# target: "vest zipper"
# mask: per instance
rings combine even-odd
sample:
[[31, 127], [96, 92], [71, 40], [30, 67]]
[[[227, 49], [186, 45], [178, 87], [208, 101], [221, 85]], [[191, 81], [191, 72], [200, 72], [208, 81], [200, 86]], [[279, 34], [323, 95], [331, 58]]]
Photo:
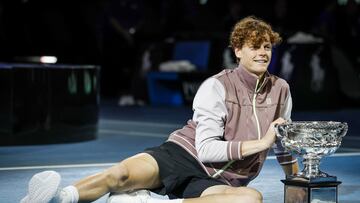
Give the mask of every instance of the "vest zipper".
[[[253, 98], [252, 104], [255, 118], [257, 126], [258, 138], [259, 141], [261, 139], [260, 126], [258, 118], [256, 112], [256, 98], [258, 91], [259, 79], [257, 79], [255, 88]], [[224, 172], [235, 160], [232, 160], [230, 161], [218, 171], [214, 174], [211, 176], [214, 178], [216, 178]]]
[[253, 109], [256, 122], [257, 126], [258, 138], [259, 141], [261, 139], [260, 126], [258, 118], [256, 111], [256, 97], [260, 88], [258, 90], [259, 79], [257, 79], [256, 84], [256, 86], [254, 92], [252, 106], [253, 104]]

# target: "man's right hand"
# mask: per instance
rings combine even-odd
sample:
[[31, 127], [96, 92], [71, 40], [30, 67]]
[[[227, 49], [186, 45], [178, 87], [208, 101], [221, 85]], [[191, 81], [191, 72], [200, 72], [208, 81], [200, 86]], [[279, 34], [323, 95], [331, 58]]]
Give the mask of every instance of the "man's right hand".
[[272, 122], [267, 132], [264, 137], [260, 140], [252, 140], [244, 141], [241, 146], [241, 153], [243, 157], [246, 157], [253, 154], [257, 153], [266, 149], [270, 148], [275, 141], [276, 137], [275, 129], [274, 128], [275, 124], [279, 124], [287, 122], [282, 118], [278, 118], [278, 119]]
[[277, 124], [281, 124], [286, 122], [286, 120], [282, 119], [284, 118], [281, 118], [281, 117], [277, 119], [271, 123], [268, 129], [268, 130], [265, 135], [262, 139], [268, 146], [268, 148], [271, 147], [274, 142], [275, 142], [276, 138], [276, 133], [274, 127]]

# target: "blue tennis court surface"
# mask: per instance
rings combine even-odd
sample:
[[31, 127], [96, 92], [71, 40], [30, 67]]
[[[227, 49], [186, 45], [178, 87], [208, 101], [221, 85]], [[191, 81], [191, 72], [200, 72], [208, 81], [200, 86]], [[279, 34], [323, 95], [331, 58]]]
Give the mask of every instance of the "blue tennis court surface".
[[[148, 147], [154, 146], [162, 143], [173, 130], [182, 126], [191, 116], [190, 107], [167, 108], [163, 107], [141, 107], [121, 108], [109, 103], [102, 105], [99, 126], [98, 139], [79, 143], [42, 145], [0, 147], [0, 202], [8, 203], [17, 202], [26, 194], [27, 183], [33, 174], [45, 170], [57, 170], [63, 177], [62, 186], [70, 184], [82, 177], [98, 172], [125, 158], [141, 151]], [[344, 139], [341, 147], [334, 156], [323, 158], [321, 165], [321, 170], [337, 177], [342, 183], [339, 187], [339, 200], [343, 203], [351, 203], [360, 202], [360, 123], [358, 119], [360, 115], [360, 110], [354, 109], [325, 112], [295, 112], [292, 120], [332, 120], [348, 122], [349, 126], [349, 133]], [[274, 203], [283, 202], [283, 185], [280, 181], [284, 176], [280, 167], [274, 157], [270, 154], [261, 173], [250, 185], [263, 193], [264, 202]], [[106, 196], [95, 202], [106, 202]]]

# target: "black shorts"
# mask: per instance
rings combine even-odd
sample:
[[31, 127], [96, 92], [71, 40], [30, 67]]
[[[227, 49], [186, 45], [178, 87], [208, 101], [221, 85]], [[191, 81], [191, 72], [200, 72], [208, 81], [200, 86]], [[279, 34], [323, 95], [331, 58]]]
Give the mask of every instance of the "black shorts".
[[153, 192], [163, 195], [168, 195], [170, 199], [179, 198], [188, 198], [199, 197], [203, 191], [212, 186], [219, 185], [226, 185], [226, 183], [208, 176], [207, 174], [194, 157], [181, 147], [174, 143], [170, 142], [166, 142], [161, 145], [157, 147], [151, 148], [146, 149], [145, 152], [151, 155], [157, 162], [159, 169], [160, 176], [163, 186], [160, 188], [153, 190]]

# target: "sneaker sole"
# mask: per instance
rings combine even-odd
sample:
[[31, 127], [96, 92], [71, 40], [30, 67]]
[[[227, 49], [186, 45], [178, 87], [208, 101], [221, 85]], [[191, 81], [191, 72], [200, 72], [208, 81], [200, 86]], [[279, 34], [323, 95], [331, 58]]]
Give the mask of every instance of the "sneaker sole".
[[61, 182], [61, 178], [59, 174], [57, 172], [53, 171], [45, 171], [34, 175], [31, 179], [29, 183], [28, 194], [28, 203], [47, 203], [51, 201], [55, 196], [59, 188], [60, 182]]

